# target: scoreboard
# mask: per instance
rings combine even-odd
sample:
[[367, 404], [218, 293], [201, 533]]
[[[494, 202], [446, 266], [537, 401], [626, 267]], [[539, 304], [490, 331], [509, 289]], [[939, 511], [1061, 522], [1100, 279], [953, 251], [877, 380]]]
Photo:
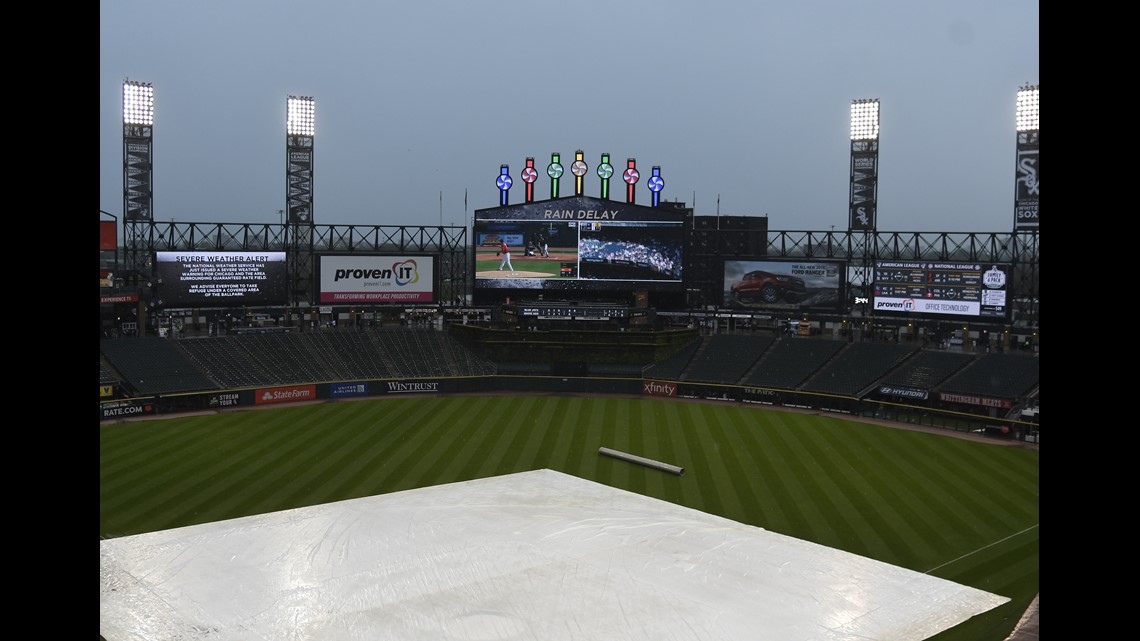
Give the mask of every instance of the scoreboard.
[[933, 314], [995, 319], [1005, 318], [1008, 313], [1008, 300], [1009, 265], [971, 263], [911, 261], [876, 261], [874, 269], [872, 308], [877, 312], [897, 312], [907, 314]]

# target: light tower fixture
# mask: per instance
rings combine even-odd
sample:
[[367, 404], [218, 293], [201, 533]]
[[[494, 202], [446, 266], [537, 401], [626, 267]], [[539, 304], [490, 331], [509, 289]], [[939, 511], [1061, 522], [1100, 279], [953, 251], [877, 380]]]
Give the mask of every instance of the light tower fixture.
[[851, 103], [850, 134], [851, 140], [877, 140], [879, 136], [879, 120], [880, 104], [878, 99], [858, 99]]
[[292, 250], [288, 267], [290, 283], [289, 290], [289, 305], [298, 305], [303, 302], [312, 304], [316, 298], [313, 287], [315, 268], [313, 257], [313, 246], [315, 215], [314, 196], [315, 99], [310, 96], [288, 95], [286, 103], [286, 220], [292, 227], [290, 237]]
[[880, 125], [880, 104], [878, 99], [857, 99], [852, 102], [850, 109], [850, 179], [848, 230], [853, 231], [874, 232], [877, 228], [877, 177]]
[[153, 126], [154, 112], [154, 92], [152, 84], [127, 80], [123, 83], [123, 124]]
[[1016, 105], [1016, 131], [1020, 132], [1039, 131], [1039, 85], [1025, 85], [1017, 92]]
[[1039, 207], [1040, 176], [1039, 169], [1039, 85], [1025, 85], [1018, 90], [1016, 100], [1015, 123], [1016, 137], [1015, 184], [1015, 212], [1014, 231], [1030, 230], [1039, 231], [1040, 216]]
[[310, 136], [315, 136], [315, 100], [311, 97], [303, 97], [289, 96], [287, 102], [287, 135]]
[[153, 219], [152, 176], [152, 149], [154, 110], [154, 90], [152, 84], [126, 79], [122, 85], [123, 109], [123, 163], [124, 221]]
[[295, 224], [313, 224], [313, 160], [315, 129], [315, 101], [312, 97], [300, 96], [288, 96], [287, 101], [286, 128], [286, 146], [287, 179], [286, 208], [289, 222]]

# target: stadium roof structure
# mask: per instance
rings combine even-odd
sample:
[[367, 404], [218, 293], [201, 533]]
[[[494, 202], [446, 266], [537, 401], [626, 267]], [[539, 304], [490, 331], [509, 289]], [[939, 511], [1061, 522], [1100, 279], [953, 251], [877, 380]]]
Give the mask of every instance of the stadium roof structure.
[[550, 470], [540, 470], [406, 491], [100, 541], [100, 634], [109, 641], [168, 639], [248, 640], [549, 641], [585, 639], [680, 641], [922, 640], [1007, 602], [1006, 598], [924, 574]]

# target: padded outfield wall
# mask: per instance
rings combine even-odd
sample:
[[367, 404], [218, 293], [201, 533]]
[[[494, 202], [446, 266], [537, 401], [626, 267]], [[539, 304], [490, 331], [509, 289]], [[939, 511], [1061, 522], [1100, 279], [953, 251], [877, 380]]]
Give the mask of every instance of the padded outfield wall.
[[160, 395], [104, 402], [100, 403], [100, 422], [167, 414], [246, 409], [301, 402], [324, 402], [353, 399], [407, 396], [496, 393], [530, 394], [631, 395], [664, 398], [676, 398], [810, 409], [911, 423], [960, 431], [982, 431], [1007, 438], [1037, 441], [1039, 427], [1037, 423], [874, 400], [852, 397], [735, 385], [708, 384], [627, 377], [597, 377], [526, 375], [488, 375], [482, 376], [347, 381], [343, 382], [283, 385], [232, 390]]

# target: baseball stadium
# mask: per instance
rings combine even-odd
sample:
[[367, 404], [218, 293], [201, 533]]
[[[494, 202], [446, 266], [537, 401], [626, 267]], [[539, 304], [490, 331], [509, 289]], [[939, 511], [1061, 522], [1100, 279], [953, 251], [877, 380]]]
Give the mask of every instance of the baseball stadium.
[[[877, 139], [853, 136], [850, 219], [847, 230], [784, 230], [764, 215], [698, 215], [683, 202], [663, 200], [659, 166], [637, 203], [639, 171], [633, 157], [618, 176], [603, 153], [591, 179], [584, 152], [575, 153], [573, 193], [559, 196], [560, 155], [551, 155], [549, 199], [535, 199], [534, 158], [525, 159], [526, 199], [511, 204], [509, 168], [502, 165], [495, 205], [476, 209], [467, 226], [318, 225], [312, 205], [311, 135], [289, 129], [288, 204], [280, 224], [157, 221], [149, 200], [151, 123], [124, 125], [124, 212], [100, 212], [100, 639], [543, 640], [575, 639], [745, 641], [839, 640], [1034, 641], [1038, 638], [1040, 374], [1039, 226], [1036, 182], [1015, 174], [1017, 198], [1010, 232], [891, 232], [876, 227]], [[1036, 120], [1016, 136], [1017, 170], [1037, 166]], [[610, 176], [624, 180], [623, 198], [610, 198]]]

